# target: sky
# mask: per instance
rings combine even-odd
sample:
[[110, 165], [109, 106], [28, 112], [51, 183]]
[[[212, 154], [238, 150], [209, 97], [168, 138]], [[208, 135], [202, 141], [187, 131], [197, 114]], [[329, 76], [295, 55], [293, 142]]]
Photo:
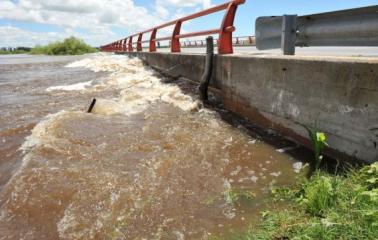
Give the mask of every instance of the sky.
[[[14, 47], [21, 46], [32, 47], [38, 44], [42, 45], [51, 42], [61, 40], [70, 36], [74, 36], [82, 39], [93, 46], [100, 46], [128, 36], [142, 30], [148, 29], [156, 25], [226, 2], [226, 0], [93, 0], [0, 0], [0, 47]], [[245, 4], [239, 6], [236, 16], [234, 25], [236, 29], [234, 36], [247, 36], [254, 35], [254, 24], [257, 17], [262, 16], [270, 16], [288, 14], [295, 14], [302, 15], [360, 7], [374, 5], [378, 5], [378, 0], [252, 0], [246, 0]], [[219, 28], [225, 11], [184, 23], [182, 27], [182, 33], [195, 31]], [[169, 36], [173, 28], [167, 28], [158, 32], [158, 36]]]

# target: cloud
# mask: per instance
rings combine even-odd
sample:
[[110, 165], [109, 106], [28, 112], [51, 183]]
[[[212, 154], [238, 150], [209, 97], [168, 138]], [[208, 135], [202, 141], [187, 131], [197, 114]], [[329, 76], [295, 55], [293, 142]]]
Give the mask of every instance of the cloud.
[[[65, 29], [65, 33], [71, 32], [87, 39], [94, 36], [98, 42], [91, 41], [98, 45], [108, 43], [110, 37], [116, 37], [110, 41], [122, 38], [110, 30], [115, 28], [124, 29], [130, 33], [146, 29], [191, 11], [198, 7], [205, 8], [211, 6], [211, 0], [156, 0], [150, 8], [143, 6], [138, 6], [136, 0], [11, 0], [0, 0], [0, 19], [6, 19], [18, 21], [47, 24]], [[24, 33], [28, 33], [44, 42], [45, 39], [52, 39], [51, 33], [42, 33], [31, 32], [27, 30], [11, 28], [13, 37]], [[21, 46], [24, 41], [24, 46], [31, 43], [26, 39], [16, 38], [20, 41], [14, 42]], [[0, 43], [6, 43], [12, 36], [2, 35], [0, 38]], [[74, 31], [74, 29], [83, 29], [87, 34], [80, 34]], [[107, 32], [108, 36], [103, 38], [99, 37], [99, 33]], [[57, 34], [56, 39], [61, 39], [65, 34]], [[44, 37], [37, 37], [38, 34]], [[2, 30], [6, 29], [3, 25]]]
[[182, 1], [184, 0], [156, 0], [156, 5], [164, 6], [168, 6], [178, 8], [192, 7], [196, 7], [200, 4], [203, 8], [207, 8], [211, 6], [211, 1], [209, 0], [188, 0]]
[[61, 40], [71, 36], [75, 36], [82, 39], [88, 43], [94, 46], [99, 46], [98, 43], [101, 42], [105, 42], [109, 41], [109, 38], [115, 37], [115, 34], [107, 29], [99, 28], [95, 31], [85, 34], [74, 31], [70, 29], [67, 29], [63, 32], [34, 32], [11, 26], [0, 26], [0, 46], [8, 47], [9, 46], [16, 47], [18, 46], [33, 47], [36, 45], [42, 45], [47, 44], [51, 42]]

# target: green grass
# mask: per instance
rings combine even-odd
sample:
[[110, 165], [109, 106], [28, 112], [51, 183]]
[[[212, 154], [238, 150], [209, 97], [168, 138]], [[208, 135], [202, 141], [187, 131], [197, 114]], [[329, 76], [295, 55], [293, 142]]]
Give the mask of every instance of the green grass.
[[[378, 239], [378, 162], [358, 170], [350, 170], [348, 174], [341, 176], [332, 175], [318, 171], [309, 179], [304, 180], [294, 188], [286, 188], [276, 189], [272, 191], [272, 205], [275, 205], [277, 201], [287, 201], [289, 206], [284, 209], [273, 207], [261, 213], [261, 220], [259, 224], [250, 227], [247, 231], [239, 233], [233, 233], [224, 239], [256, 240], [277, 239], [313, 239], [326, 240], [341, 239], [345, 240], [354, 239]], [[214, 239], [223, 239], [214, 237]]]
[[74, 37], [71, 37], [66, 39], [61, 42], [54, 42], [49, 44], [45, 46], [37, 46], [33, 48], [30, 52], [30, 54], [34, 54], [55, 55], [80, 55], [88, 53], [93, 53], [98, 51], [97, 49], [90, 46], [83, 41]]

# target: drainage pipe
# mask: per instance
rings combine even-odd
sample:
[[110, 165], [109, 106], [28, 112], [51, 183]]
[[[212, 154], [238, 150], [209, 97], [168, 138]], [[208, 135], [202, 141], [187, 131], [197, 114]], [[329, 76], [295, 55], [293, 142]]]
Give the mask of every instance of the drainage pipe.
[[208, 88], [212, 75], [213, 66], [214, 46], [213, 38], [214, 37], [210, 36], [206, 38], [206, 49], [207, 47], [206, 56], [205, 69], [201, 79], [201, 82], [199, 87], [199, 91], [200, 99], [204, 101], [208, 101]]

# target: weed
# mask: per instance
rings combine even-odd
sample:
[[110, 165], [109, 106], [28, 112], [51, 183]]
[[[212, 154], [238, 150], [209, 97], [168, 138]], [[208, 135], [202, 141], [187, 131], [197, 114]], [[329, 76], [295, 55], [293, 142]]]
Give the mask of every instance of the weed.
[[216, 196], [211, 196], [207, 198], [206, 198], [204, 202], [203, 203], [204, 205], [209, 206], [213, 205], [216, 201], [218, 197]]
[[248, 202], [255, 198], [255, 194], [252, 191], [239, 189], [230, 188], [224, 192], [224, 198], [226, 202], [231, 204], [236, 203]]
[[326, 145], [327, 147], [328, 145], [326, 141], [327, 138], [325, 133], [320, 131], [315, 128], [311, 128], [307, 126], [300, 123], [296, 123], [298, 124], [305, 128], [307, 131], [310, 139], [313, 145], [313, 148], [315, 160], [315, 170], [318, 170], [323, 159], [323, 151]]

